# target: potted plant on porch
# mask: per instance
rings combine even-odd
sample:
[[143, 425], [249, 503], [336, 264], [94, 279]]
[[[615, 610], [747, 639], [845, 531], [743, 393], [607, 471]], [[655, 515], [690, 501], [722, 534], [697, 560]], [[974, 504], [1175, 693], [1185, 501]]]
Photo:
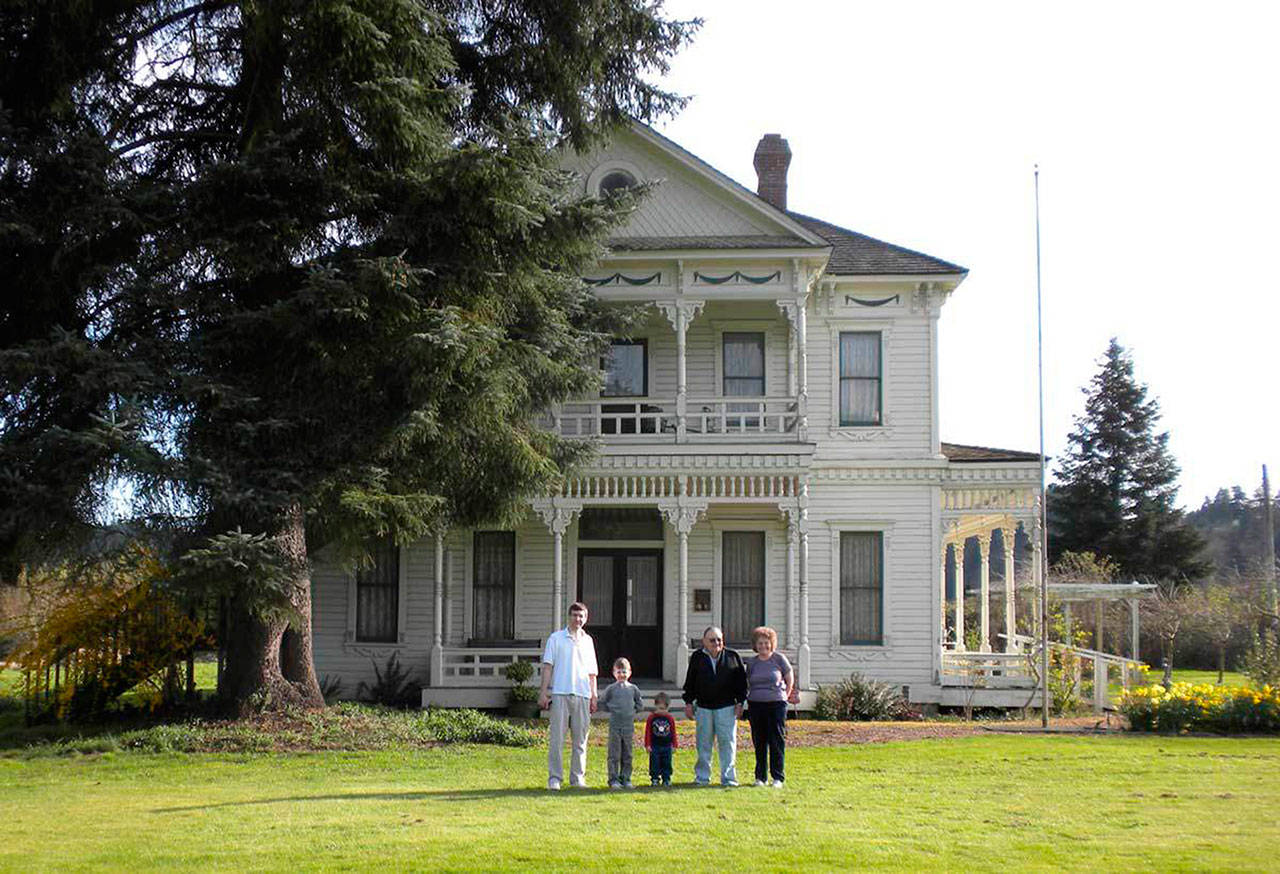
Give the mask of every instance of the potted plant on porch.
[[527, 661], [514, 661], [503, 668], [503, 673], [513, 684], [508, 694], [508, 716], [523, 718], [535, 718], [539, 715], [538, 698], [538, 689], [527, 684], [534, 674], [534, 665]]

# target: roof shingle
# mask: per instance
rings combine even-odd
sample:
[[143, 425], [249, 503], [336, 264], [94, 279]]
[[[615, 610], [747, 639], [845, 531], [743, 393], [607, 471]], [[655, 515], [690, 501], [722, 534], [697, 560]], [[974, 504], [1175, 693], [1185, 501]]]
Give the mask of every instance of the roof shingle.
[[902, 275], [967, 273], [967, 269], [941, 259], [870, 237], [825, 221], [794, 212], [788, 211], [790, 217], [824, 238], [833, 246], [826, 272], [837, 275]]
[[1040, 457], [1037, 453], [1017, 450], [1011, 450], [969, 445], [954, 444], [943, 442], [940, 449], [949, 462], [955, 463], [1002, 462], [1038, 462]]

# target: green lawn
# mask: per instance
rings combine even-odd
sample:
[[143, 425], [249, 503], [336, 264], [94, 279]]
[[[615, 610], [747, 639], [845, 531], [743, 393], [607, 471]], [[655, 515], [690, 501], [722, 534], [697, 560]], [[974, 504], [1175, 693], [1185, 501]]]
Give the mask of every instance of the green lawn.
[[[8, 836], [0, 846], [0, 869], [29, 871], [124, 870], [419, 870], [638, 869], [815, 870], [1273, 870], [1280, 839], [1280, 739], [988, 735], [967, 738], [792, 750], [786, 789], [711, 789], [544, 791], [544, 750], [466, 747], [366, 753], [200, 755], [123, 753], [55, 758], [0, 757], [0, 817]], [[589, 778], [595, 787], [603, 781], [604, 750], [592, 748]], [[687, 780], [692, 759], [685, 749], [677, 753], [677, 775]]]

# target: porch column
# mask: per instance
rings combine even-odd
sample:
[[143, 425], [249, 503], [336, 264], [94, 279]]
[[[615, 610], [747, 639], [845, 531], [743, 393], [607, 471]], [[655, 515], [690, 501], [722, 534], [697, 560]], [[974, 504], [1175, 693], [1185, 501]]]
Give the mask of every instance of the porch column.
[[658, 509], [677, 534], [678, 542], [678, 610], [677, 632], [679, 636], [676, 652], [676, 683], [682, 683], [687, 669], [689, 656], [689, 636], [688, 537], [697, 520], [707, 509], [707, 501], [693, 501], [684, 497], [684, 482], [681, 478], [677, 499], [659, 502]]
[[799, 683], [802, 689], [812, 688], [811, 671], [811, 652], [809, 640], [808, 554], [807, 510], [802, 509], [800, 514], [798, 563], [799, 571], [799, 601], [800, 646], [798, 652]]
[[797, 521], [789, 518], [787, 528], [785, 581], [786, 585], [786, 637], [785, 644], [787, 648], [793, 648], [799, 645], [799, 632], [797, 618], [796, 572], [795, 565], [797, 558], [799, 534]]
[[807, 378], [807, 306], [808, 272], [797, 259], [792, 259], [793, 299], [780, 299], [775, 302], [791, 324], [792, 351], [796, 360], [795, 377], [797, 428], [797, 439], [802, 442], [806, 440], [808, 423], [807, 414], [808, 389]]
[[993, 533], [988, 531], [978, 535], [977, 540], [980, 562], [980, 652], [991, 653], [990, 636], [990, 551]]
[[1016, 572], [1015, 561], [1016, 527], [1010, 526], [1002, 529], [1003, 552], [1004, 554], [1005, 618], [1006, 652], [1020, 652], [1020, 646], [1016, 641]]
[[563, 542], [566, 531], [583, 506], [582, 501], [572, 501], [557, 497], [534, 499], [531, 503], [553, 535], [553, 566], [552, 611], [549, 634], [562, 627], [565, 618]]
[[946, 618], [947, 600], [946, 595], [948, 542], [944, 539], [942, 543], [942, 548], [940, 554], [940, 598], [938, 615], [940, 620], [939, 627], [939, 650], [945, 650], [946, 632]]
[[1040, 523], [1038, 516], [1032, 525], [1031, 534], [1032, 558], [1032, 574], [1035, 591], [1035, 599], [1038, 606], [1035, 612], [1037, 619], [1036, 623], [1037, 637], [1041, 633], [1044, 625], [1047, 621], [1048, 606], [1047, 598], [1044, 594], [1043, 546]]
[[676, 301], [660, 301], [655, 304], [666, 317], [675, 331], [677, 356], [676, 363], [677, 392], [676, 397], [676, 413], [677, 421], [676, 440], [679, 444], [685, 442], [687, 435], [687, 379], [686, 356], [686, 337], [688, 326], [705, 304], [703, 300], [683, 300], [683, 265], [677, 262], [677, 294], [681, 296]]
[[1130, 644], [1131, 658], [1135, 661], [1139, 661], [1140, 653], [1140, 634], [1139, 603], [1137, 599], [1128, 599], [1128, 604], [1130, 612]]
[[965, 638], [965, 617], [964, 613], [965, 601], [965, 571], [964, 562], [965, 540], [957, 536], [953, 543], [952, 562], [955, 591], [955, 651], [960, 652], [966, 651]]
[[[788, 643], [796, 648], [796, 670], [798, 687], [808, 690], [812, 685], [811, 649], [809, 639], [808, 566], [808, 535], [807, 518], [808, 484], [803, 478], [799, 484], [799, 495], [793, 500], [779, 505], [788, 518], [787, 536], [788, 576]], [[795, 600], [798, 614], [798, 635], [794, 633], [791, 618], [792, 595], [790, 569], [793, 558], [798, 566], [798, 596]]]
[[433, 643], [430, 656], [430, 686], [439, 686], [443, 684], [443, 617], [444, 601], [443, 597], [444, 577], [444, 531], [438, 529], [435, 533], [434, 556], [434, 580]]
[[1095, 651], [1103, 652], [1104, 634], [1104, 602], [1100, 599], [1095, 599], [1094, 604], [1094, 636], [1093, 647]]

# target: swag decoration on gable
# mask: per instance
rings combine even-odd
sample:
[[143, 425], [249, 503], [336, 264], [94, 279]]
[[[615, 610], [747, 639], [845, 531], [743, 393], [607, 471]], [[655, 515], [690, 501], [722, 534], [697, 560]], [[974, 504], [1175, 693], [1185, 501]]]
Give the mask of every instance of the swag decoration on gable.
[[623, 283], [632, 286], [644, 286], [660, 281], [661, 272], [656, 272], [650, 275], [641, 277], [631, 277], [616, 272], [609, 276], [596, 278], [588, 277], [583, 277], [583, 281], [595, 287], [601, 287], [609, 285], [619, 285]]
[[752, 276], [736, 271], [724, 276], [712, 276], [695, 271], [693, 281], [713, 285], [720, 285], [734, 281], [742, 282], [759, 285], [780, 281], [781, 277], [781, 271], [777, 271], [765, 276]]

